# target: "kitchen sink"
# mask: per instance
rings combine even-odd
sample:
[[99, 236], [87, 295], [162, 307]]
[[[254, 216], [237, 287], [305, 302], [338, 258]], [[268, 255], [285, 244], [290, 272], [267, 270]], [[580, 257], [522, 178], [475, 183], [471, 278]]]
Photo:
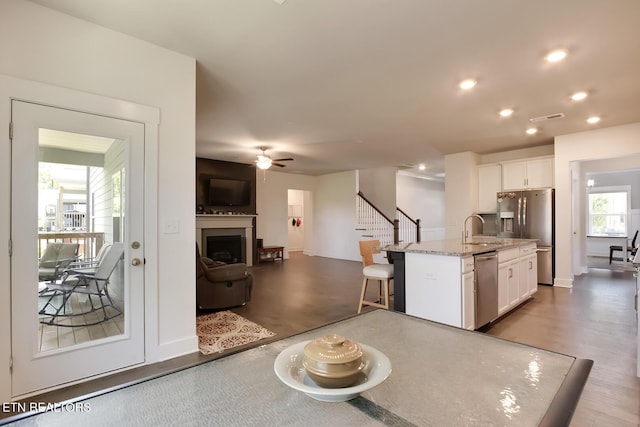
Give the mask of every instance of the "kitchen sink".
[[499, 242], [465, 242], [466, 245], [485, 246], [492, 246], [501, 245], [501, 243]]

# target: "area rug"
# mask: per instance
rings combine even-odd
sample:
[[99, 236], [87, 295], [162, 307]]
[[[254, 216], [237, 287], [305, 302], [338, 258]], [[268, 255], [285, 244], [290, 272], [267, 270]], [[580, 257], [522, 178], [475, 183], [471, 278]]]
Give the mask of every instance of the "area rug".
[[229, 349], [276, 335], [276, 334], [255, 323], [250, 321], [239, 315], [230, 311], [222, 311], [199, 316], [197, 316], [197, 333], [199, 340], [199, 348], [201, 353], [205, 355], [222, 352]]

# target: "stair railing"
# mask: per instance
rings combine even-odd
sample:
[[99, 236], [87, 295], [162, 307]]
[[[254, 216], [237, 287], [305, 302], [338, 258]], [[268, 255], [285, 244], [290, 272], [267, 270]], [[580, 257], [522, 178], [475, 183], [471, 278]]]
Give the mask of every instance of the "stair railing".
[[394, 237], [394, 222], [385, 215], [375, 206], [360, 192], [358, 192], [356, 202], [356, 211], [357, 225], [356, 229], [363, 232], [362, 237], [364, 237], [380, 241], [381, 245], [386, 245], [398, 242]]
[[396, 219], [391, 220], [366, 198], [362, 192], [358, 192], [356, 205], [357, 213], [357, 230], [363, 232], [362, 237], [378, 240], [383, 244], [391, 244], [421, 242], [420, 219], [413, 219], [399, 208], [396, 208]]
[[399, 241], [405, 243], [412, 243], [421, 241], [421, 230], [420, 219], [413, 219], [401, 209], [398, 207], [396, 207], [396, 216], [398, 221]]

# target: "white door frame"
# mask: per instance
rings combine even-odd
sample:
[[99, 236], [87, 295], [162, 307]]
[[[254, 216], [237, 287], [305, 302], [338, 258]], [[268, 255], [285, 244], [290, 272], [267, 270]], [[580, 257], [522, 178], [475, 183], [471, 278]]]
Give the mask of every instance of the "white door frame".
[[[158, 279], [157, 275], [158, 243], [157, 227], [158, 131], [160, 112], [158, 108], [141, 105], [129, 102], [36, 82], [0, 75], [0, 200], [10, 201], [10, 183], [11, 159], [8, 136], [11, 113], [11, 100], [14, 99], [97, 114], [109, 117], [144, 123], [145, 147], [144, 205], [145, 215], [144, 237], [146, 247], [145, 284], [144, 304], [145, 308], [145, 346], [148, 360], [153, 358], [153, 353], [157, 352]], [[8, 244], [10, 235], [10, 203], [2, 203], [0, 210], [0, 277], [0, 401], [8, 402], [26, 396], [11, 396], [11, 300]]]

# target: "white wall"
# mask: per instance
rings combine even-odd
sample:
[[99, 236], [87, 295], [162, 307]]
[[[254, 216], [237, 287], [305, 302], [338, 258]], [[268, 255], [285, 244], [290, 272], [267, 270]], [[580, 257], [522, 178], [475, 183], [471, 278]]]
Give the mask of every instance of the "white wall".
[[396, 178], [396, 190], [397, 206], [414, 219], [420, 219], [423, 232], [422, 240], [427, 240], [425, 237], [438, 230], [444, 230], [445, 224], [445, 186], [444, 182], [425, 179], [403, 174], [399, 172]]
[[358, 171], [358, 190], [363, 193], [366, 198], [391, 220], [395, 219], [396, 215], [396, 179], [397, 169], [393, 167], [382, 167], [378, 168], [364, 169]]
[[[617, 126], [555, 137], [555, 176], [556, 198], [556, 278], [554, 284], [561, 286], [572, 286], [574, 274], [580, 274], [581, 271], [575, 271], [571, 261], [573, 251], [585, 247], [586, 243], [579, 243], [573, 240], [574, 233], [579, 236], [584, 234], [579, 219], [575, 224], [572, 217], [572, 181], [571, 162], [616, 158], [640, 154], [640, 123]], [[584, 212], [575, 212], [575, 214], [584, 216]]]
[[477, 165], [480, 158], [478, 154], [470, 152], [464, 152], [445, 156], [445, 213], [446, 211], [445, 235], [447, 239], [455, 239], [462, 238], [462, 232], [465, 218], [469, 215], [476, 212], [477, 207], [478, 191]]
[[[313, 196], [317, 185], [317, 177], [279, 172], [268, 170], [265, 175], [259, 170], [256, 179], [256, 209], [258, 215], [256, 219], [256, 238], [262, 238], [264, 246], [276, 245], [285, 247], [284, 259], [289, 257], [289, 248], [288, 235], [291, 225], [288, 219], [288, 209], [289, 189], [304, 191], [309, 191]], [[308, 247], [308, 240], [313, 240], [314, 200], [309, 202], [305, 201], [304, 236], [305, 241], [304, 246], [305, 253], [313, 254], [312, 249]]]
[[529, 158], [554, 155], [554, 144], [539, 146], [501, 152], [486, 154], [480, 156], [480, 164], [484, 164], [504, 162]]
[[[156, 301], [152, 306], [146, 306], [146, 361], [153, 362], [197, 350], [197, 338], [195, 334], [195, 275], [194, 266], [195, 191], [183, 191], [193, 188], [195, 170], [195, 60], [130, 37], [51, 10], [24, 0], [2, 0], [0, 4], [0, 73], [7, 75], [156, 107], [161, 110], [161, 121], [158, 130], [158, 162], [147, 166], [157, 177], [158, 194], [149, 194], [148, 217], [161, 226], [168, 220], [178, 220], [180, 229], [178, 234], [150, 235], [146, 242], [146, 301]], [[0, 255], [0, 374], [0, 400], [9, 401], [8, 359], [10, 342], [8, 315], [9, 311], [9, 261], [5, 250]], [[8, 242], [9, 195], [8, 186], [9, 157], [7, 144], [1, 144], [0, 153], [2, 180], [0, 184], [0, 241]], [[2, 115], [2, 135], [7, 135], [8, 116]], [[4, 112], [10, 100], [2, 99]]]
[[356, 231], [356, 205], [357, 171], [352, 171], [319, 176], [315, 199], [314, 250], [316, 255], [333, 258], [361, 261], [359, 251], [358, 242], [361, 238], [360, 233]]
[[355, 206], [356, 196], [356, 171], [352, 171], [319, 176], [308, 176], [268, 171], [264, 181], [259, 173], [256, 184], [256, 195], [257, 215], [256, 224], [257, 238], [264, 238], [264, 245], [278, 245], [285, 246], [285, 258], [288, 258], [288, 229], [292, 225], [287, 221], [288, 213], [288, 189], [304, 190], [305, 241], [305, 254], [334, 258], [361, 261], [357, 242], [361, 237], [355, 230], [356, 210]]

